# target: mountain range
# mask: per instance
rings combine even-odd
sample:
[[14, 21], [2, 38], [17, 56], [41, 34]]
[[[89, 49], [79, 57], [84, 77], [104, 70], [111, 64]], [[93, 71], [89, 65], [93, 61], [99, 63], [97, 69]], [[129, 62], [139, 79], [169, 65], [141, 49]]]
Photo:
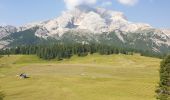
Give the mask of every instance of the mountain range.
[[43, 44], [54, 43], [58, 42], [69, 43], [98, 43], [116, 46], [123, 47], [133, 48], [139, 50], [151, 51], [158, 53], [170, 53], [170, 30], [166, 29], [159, 29], [155, 28], [148, 24], [142, 23], [135, 23], [128, 20], [125, 15], [121, 12], [109, 10], [102, 8], [95, 8], [87, 6], [82, 6], [82, 5], [70, 10], [64, 11], [61, 16], [50, 20], [34, 23], [30, 23], [19, 27], [11, 26], [12, 25], [4, 26], [0, 26], [0, 48], [6, 48], [18, 46], [22, 45]]

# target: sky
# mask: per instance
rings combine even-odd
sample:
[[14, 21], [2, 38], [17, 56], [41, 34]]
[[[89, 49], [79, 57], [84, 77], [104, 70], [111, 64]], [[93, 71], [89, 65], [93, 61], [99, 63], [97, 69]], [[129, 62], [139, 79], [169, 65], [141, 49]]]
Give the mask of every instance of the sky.
[[134, 22], [138, 22], [147, 23], [157, 28], [170, 28], [170, 0], [0, 0], [0, 25], [13, 25], [20, 26], [28, 23], [48, 20], [52, 18], [56, 18], [56, 17], [61, 15], [62, 12], [69, 9], [73, 9], [75, 6], [79, 5], [84, 4], [95, 7], [103, 7], [107, 9], [119, 11], [123, 12], [129, 21]]

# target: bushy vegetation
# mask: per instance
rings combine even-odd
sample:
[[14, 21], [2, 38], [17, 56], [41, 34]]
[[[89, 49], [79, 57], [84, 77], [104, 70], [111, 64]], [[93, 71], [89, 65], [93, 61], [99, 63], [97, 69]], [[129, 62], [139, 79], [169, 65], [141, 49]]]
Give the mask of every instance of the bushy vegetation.
[[158, 93], [158, 99], [161, 100], [170, 100], [170, 55], [168, 56], [161, 62], [160, 69], [160, 77], [159, 88], [156, 92]]
[[96, 44], [95, 43], [89, 44], [62, 44], [58, 43], [60, 44], [44, 45], [36, 45], [20, 46], [13, 48], [8, 49], [0, 50], [0, 54], [2, 55], [19, 54], [25, 54], [30, 55], [35, 54], [39, 57], [43, 59], [48, 59], [46, 60], [52, 59], [56, 59], [61, 60], [65, 58], [69, 58], [74, 55], [83, 56], [87, 56], [90, 52], [90, 54], [97, 53], [101, 54], [102, 55], [119, 54], [119, 53], [129, 55], [133, 55], [133, 53], [141, 53], [142, 56], [158, 57], [161, 58], [163, 57], [163, 55], [154, 53], [149, 51], [144, 51], [132, 49], [130, 48], [116, 47], [108, 45]]

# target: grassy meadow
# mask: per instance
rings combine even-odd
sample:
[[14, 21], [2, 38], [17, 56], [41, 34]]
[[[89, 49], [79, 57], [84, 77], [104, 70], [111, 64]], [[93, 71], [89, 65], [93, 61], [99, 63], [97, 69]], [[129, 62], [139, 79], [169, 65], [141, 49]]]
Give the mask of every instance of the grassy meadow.
[[[66, 59], [62, 61], [53, 60], [47, 61], [40, 59], [36, 56], [32, 55], [11, 55], [10, 57], [6, 56], [0, 58], [0, 90], [4, 96], [4, 100], [155, 100], [155, 89], [157, 85], [159, 78], [158, 74], [159, 64], [161, 60], [159, 59], [147, 57], [143, 57], [137, 54], [133, 55], [101, 55], [95, 54], [93, 55], [89, 55], [85, 57], [80, 57], [74, 56], [70, 59]], [[29, 75], [30, 78], [26, 79], [21, 79], [17, 76], [23, 72]]]

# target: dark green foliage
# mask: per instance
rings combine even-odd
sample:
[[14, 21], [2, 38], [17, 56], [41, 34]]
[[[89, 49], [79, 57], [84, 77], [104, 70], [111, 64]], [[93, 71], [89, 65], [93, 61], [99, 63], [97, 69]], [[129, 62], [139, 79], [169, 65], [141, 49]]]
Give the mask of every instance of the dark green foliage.
[[142, 51], [140, 49], [141, 56], [142, 56], [155, 57], [163, 59], [166, 55], [167, 54], [163, 54], [154, 52], [148, 50]]
[[170, 100], [170, 55], [168, 56], [161, 62], [160, 69], [160, 76], [159, 89], [156, 90], [156, 91], [158, 94], [158, 99], [161, 100]]
[[[89, 54], [98, 53], [102, 55], [119, 54], [119, 53], [129, 55], [133, 55], [133, 53], [141, 53], [141, 55], [145, 56], [160, 57], [160, 55], [159, 54], [155, 54], [151, 52], [147, 51], [148, 52], [143, 51], [139, 51], [134, 49], [128, 48], [124, 48], [116, 47], [104, 44], [98, 44], [94, 43], [88, 44], [81, 44], [77, 43], [73, 44], [69, 44], [57, 43], [59, 44], [41, 45], [32, 45], [18, 46], [14, 48], [0, 50], [0, 55], [9, 55], [10, 57], [10, 54], [23, 54], [30, 55], [35, 54], [39, 57], [43, 59], [49, 60], [51, 59], [55, 59], [57, 58], [58, 60], [67, 59], [73, 56], [74, 55], [82, 56], [87, 56]], [[162, 58], [162, 55], [161, 56]]]

